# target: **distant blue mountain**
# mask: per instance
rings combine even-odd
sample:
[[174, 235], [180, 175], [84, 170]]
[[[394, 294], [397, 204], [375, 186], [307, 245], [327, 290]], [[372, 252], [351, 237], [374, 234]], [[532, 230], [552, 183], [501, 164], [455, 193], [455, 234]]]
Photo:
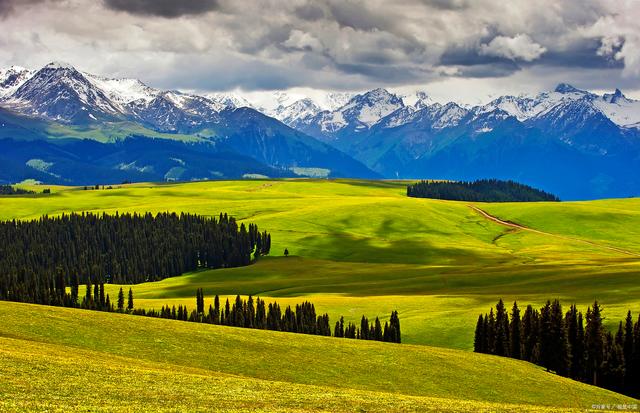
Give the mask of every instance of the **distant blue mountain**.
[[206, 179], [263, 176], [275, 177], [292, 176], [386, 178], [476, 179], [483, 178], [511, 179], [549, 191], [565, 199], [639, 196], [640, 186], [640, 102], [628, 98], [619, 90], [601, 96], [563, 83], [552, 91], [533, 96], [502, 96], [483, 106], [468, 107], [452, 103], [434, 103], [424, 91], [407, 98], [379, 88], [358, 95], [332, 94], [332, 109], [324, 109], [308, 97], [270, 111], [254, 109], [243, 97], [222, 94], [208, 97], [179, 92], [155, 90], [134, 79], [108, 79], [81, 72], [66, 64], [52, 63], [37, 71], [15, 67], [0, 70], [0, 160], [0, 180], [11, 182], [29, 177], [46, 182], [73, 183], [88, 181]]
[[208, 98], [174, 91], [156, 91], [132, 79], [104, 79], [80, 72], [68, 65], [53, 63], [32, 74], [13, 69], [3, 83], [0, 70], [0, 85], [5, 85], [4, 90], [0, 89], [0, 140], [0, 180], [10, 183], [30, 178], [46, 182], [72, 184], [112, 183], [124, 180], [180, 180], [258, 177], [296, 177], [300, 176], [377, 178], [382, 177], [346, 154], [251, 108], [230, 108]]

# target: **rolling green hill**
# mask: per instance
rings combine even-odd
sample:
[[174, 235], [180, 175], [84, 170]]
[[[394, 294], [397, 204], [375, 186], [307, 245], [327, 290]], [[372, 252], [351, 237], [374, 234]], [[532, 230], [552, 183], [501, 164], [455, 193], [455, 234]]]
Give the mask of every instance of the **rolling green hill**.
[[[150, 307], [181, 303], [193, 308], [196, 288], [203, 288], [209, 304], [213, 295], [253, 294], [283, 302], [297, 303], [308, 297], [323, 312], [329, 312], [333, 323], [340, 314], [355, 322], [362, 315], [387, 317], [392, 309], [399, 309], [404, 342], [470, 350], [477, 313], [485, 311], [500, 298], [539, 305], [549, 298], [560, 297], [565, 305], [575, 302], [584, 310], [596, 297], [604, 306], [606, 322], [617, 323], [630, 308], [636, 315], [640, 310], [640, 288], [636, 280], [640, 267], [640, 199], [552, 203], [476, 204], [479, 208], [506, 220], [514, 221], [550, 234], [511, 228], [491, 221], [464, 203], [405, 197], [405, 182], [379, 181], [276, 180], [272, 181], [228, 181], [165, 185], [137, 184], [111, 190], [85, 191], [58, 186], [51, 195], [0, 198], [0, 218], [28, 218], [71, 211], [189, 211], [212, 216], [224, 211], [257, 224], [273, 235], [272, 256], [248, 267], [200, 272], [155, 283], [134, 286], [137, 306]], [[294, 256], [279, 256], [286, 247]], [[120, 286], [109, 286], [112, 298]]]
[[0, 410], [65, 411], [79, 409], [93, 411], [472, 411], [583, 411], [595, 404], [632, 404], [638, 401], [601, 389], [558, 377], [530, 364], [509, 359], [454, 350], [242, 329], [71, 309], [2, 302], [0, 308], [0, 368], [3, 372], [0, 387]]

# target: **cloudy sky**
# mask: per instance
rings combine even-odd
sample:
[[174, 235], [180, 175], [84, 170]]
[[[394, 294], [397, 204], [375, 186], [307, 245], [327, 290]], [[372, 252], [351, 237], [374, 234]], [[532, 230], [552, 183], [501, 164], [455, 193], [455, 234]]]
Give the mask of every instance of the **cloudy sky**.
[[115, 77], [137, 77], [153, 87], [203, 91], [328, 90], [356, 91], [382, 86], [397, 90], [424, 89], [438, 100], [456, 100], [472, 104], [503, 93], [538, 92], [565, 81], [582, 88], [600, 91], [620, 88], [629, 96], [640, 98], [640, 0], [396, 0], [179, 0], [0, 0], [0, 66], [17, 65], [36, 68], [54, 60], [66, 61], [85, 71]]

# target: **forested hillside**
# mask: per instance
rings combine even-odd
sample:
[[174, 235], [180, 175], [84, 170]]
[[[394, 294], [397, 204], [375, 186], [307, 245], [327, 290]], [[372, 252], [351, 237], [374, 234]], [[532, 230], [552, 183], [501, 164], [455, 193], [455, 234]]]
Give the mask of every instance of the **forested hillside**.
[[471, 182], [423, 181], [407, 186], [407, 195], [411, 197], [428, 198], [476, 202], [527, 202], [550, 201], [560, 201], [556, 196], [520, 183], [512, 181], [504, 181], [493, 179], [484, 179]]

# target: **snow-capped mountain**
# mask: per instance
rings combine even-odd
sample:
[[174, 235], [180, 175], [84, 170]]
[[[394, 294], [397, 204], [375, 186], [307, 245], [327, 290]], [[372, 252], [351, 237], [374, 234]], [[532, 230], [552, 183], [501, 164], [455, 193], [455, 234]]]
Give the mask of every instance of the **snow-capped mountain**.
[[[165, 91], [154, 89], [134, 79], [112, 79], [81, 72], [65, 63], [52, 63], [33, 73], [15, 68], [1, 71], [4, 95], [0, 98], [0, 166], [0, 182], [13, 182], [31, 177], [47, 182], [81, 184], [89, 182], [111, 182], [123, 180], [202, 179], [264, 175], [293, 177], [321, 171], [326, 176], [356, 176], [373, 178], [380, 176], [345, 154], [245, 105], [241, 97], [219, 95], [212, 98], [173, 90]], [[292, 117], [304, 109], [293, 106], [285, 116]], [[92, 139], [108, 142], [107, 144], [91, 143]], [[46, 171], [37, 168], [47, 164]]]
[[0, 69], [0, 99], [1, 99], [12, 94], [26, 81], [33, 76], [34, 72], [28, 69], [18, 66], [12, 66], [6, 69]]
[[112, 79], [94, 75], [87, 73], [83, 73], [86, 78], [97, 88], [104, 92], [111, 101], [119, 106], [123, 111], [127, 104], [136, 101], [141, 101], [148, 102], [155, 98], [161, 92], [142, 83], [141, 80], [125, 78]]
[[[640, 169], [640, 101], [628, 98], [619, 90], [601, 95], [561, 83], [554, 90], [533, 95], [502, 96], [486, 104], [471, 107], [456, 103], [436, 103], [422, 90], [401, 95], [380, 88], [361, 93], [315, 93], [313, 98], [303, 96], [300, 91], [253, 94], [251, 100], [237, 92], [204, 95], [154, 89], [135, 79], [113, 79], [79, 71], [65, 63], [52, 63], [37, 71], [16, 67], [0, 70], [0, 138], [19, 139], [47, 139], [51, 130], [64, 130], [63, 137], [74, 137], [74, 130], [97, 131], [89, 135], [118, 140], [131, 135], [168, 138], [211, 144], [223, 150], [251, 157], [264, 166], [279, 169], [293, 167], [324, 168], [364, 176], [372, 170], [385, 177], [468, 179], [491, 177], [517, 179], [555, 192], [565, 198], [640, 195], [640, 178], [628, 171]], [[50, 128], [52, 124], [64, 124], [66, 128]], [[36, 157], [50, 163], [55, 161]]]
[[557, 112], [559, 108], [573, 105], [577, 100], [586, 105], [592, 105], [605, 116], [618, 126], [627, 127], [637, 127], [640, 122], [640, 101], [626, 98], [618, 88], [613, 94], [599, 95], [578, 89], [566, 83], [560, 83], [553, 92], [544, 92], [534, 96], [503, 96], [483, 106], [476, 108], [476, 113], [487, 113], [499, 109], [504, 111], [524, 122], [532, 120], [538, 117], [544, 117], [548, 112], [553, 111]]
[[321, 109], [312, 99], [306, 98], [294, 102], [287, 106], [280, 106], [273, 111], [272, 116], [296, 130], [306, 124], [309, 124], [316, 115], [321, 112]]
[[226, 108], [233, 109], [237, 108], [246, 107], [255, 108], [255, 106], [243, 97], [235, 93], [224, 93], [220, 93], [206, 94], [204, 96], [212, 101], [217, 103], [221, 105], [221, 107]]
[[110, 118], [121, 114], [120, 110], [103, 91], [99, 89], [82, 74], [70, 65], [54, 62], [45, 66], [18, 87], [15, 92], [5, 98], [3, 105], [22, 113], [65, 122], [85, 122], [102, 118]]

